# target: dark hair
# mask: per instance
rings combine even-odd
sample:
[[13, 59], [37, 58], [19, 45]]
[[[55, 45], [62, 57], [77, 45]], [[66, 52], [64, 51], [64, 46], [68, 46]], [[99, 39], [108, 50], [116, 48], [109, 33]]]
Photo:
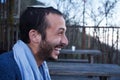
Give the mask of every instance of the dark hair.
[[29, 43], [29, 35], [28, 35], [30, 30], [33, 29], [37, 30], [41, 35], [43, 40], [45, 40], [46, 34], [46, 28], [48, 27], [48, 23], [46, 19], [46, 14], [47, 16], [50, 12], [51, 13], [57, 14], [62, 16], [62, 13], [59, 11], [51, 7], [44, 8], [32, 7], [28, 7], [23, 13], [20, 18], [20, 23], [19, 27], [20, 31], [20, 38], [23, 42], [28, 43]]

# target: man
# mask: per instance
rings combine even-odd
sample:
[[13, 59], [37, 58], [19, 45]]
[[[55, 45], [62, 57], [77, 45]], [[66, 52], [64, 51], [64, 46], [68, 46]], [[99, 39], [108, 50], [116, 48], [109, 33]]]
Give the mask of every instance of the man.
[[66, 30], [65, 21], [62, 14], [57, 10], [51, 7], [44, 8], [36, 7], [28, 7], [23, 13], [20, 18], [20, 40], [17, 41], [13, 47], [13, 49], [9, 52], [3, 53], [5, 54], [0, 55], [0, 80], [51, 80], [50, 77], [47, 65], [45, 60], [49, 59], [47, 58], [58, 59], [59, 52], [61, 49], [63, 47], [68, 44], [68, 41], [65, 34]]

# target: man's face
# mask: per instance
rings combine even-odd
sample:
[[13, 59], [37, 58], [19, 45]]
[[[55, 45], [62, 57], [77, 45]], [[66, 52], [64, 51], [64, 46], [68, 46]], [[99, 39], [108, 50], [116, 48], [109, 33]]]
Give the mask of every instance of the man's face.
[[39, 47], [40, 45], [40, 52], [41, 56], [44, 56], [45, 60], [47, 58], [51, 58], [56, 60], [57, 58], [58, 60], [58, 56], [60, 52], [61, 48], [68, 44], [68, 41], [65, 34], [66, 30], [65, 21], [63, 17], [59, 15], [50, 13], [47, 17], [46, 15], [47, 22], [48, 21], [49, 26], [48, 27], [46, 30], [46, 40], [42, 41], [41, 40]]

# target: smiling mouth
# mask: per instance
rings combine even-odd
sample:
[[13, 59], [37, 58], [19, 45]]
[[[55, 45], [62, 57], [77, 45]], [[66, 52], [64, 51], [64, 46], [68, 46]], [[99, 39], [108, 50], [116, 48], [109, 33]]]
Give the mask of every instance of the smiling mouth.
[[53, 52], [54, 51], [57, 55], [60, 53], [61, 48], [54, 48]]
[[54, 50], [57, 55], [59, 54], [61, 50], [64, 46], [63, 44], [58, 44], [60, 45], [56, 45], [53, 49], [53, 52]]
[[60, 51], [62, 49], [60, 48], [55, 48], [56, 51]]

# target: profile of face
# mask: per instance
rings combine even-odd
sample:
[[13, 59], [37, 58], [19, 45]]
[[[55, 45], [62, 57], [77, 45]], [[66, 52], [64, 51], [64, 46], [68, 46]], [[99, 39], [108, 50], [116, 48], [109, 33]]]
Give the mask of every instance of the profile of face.
[[65, 34], [66, 30], [65, 21], [63, 17], [59, 15], [51, 13], [50, 14], [46, 16], [46, 18], [48, 22], [49, 25], [47, 29], [46, 30], [46, 38], [45, 40], [41, 40], [39, 45], [40, 51], [39, 49], [38, 54], [40, 54], [39, 57], [42, 58], [46, 59], [50, 58], [55, 60], [58, 59], [58, 56], [60, 52], [61, 48], [62, 48], [67, 45], [68, 45], [68, 40]]

